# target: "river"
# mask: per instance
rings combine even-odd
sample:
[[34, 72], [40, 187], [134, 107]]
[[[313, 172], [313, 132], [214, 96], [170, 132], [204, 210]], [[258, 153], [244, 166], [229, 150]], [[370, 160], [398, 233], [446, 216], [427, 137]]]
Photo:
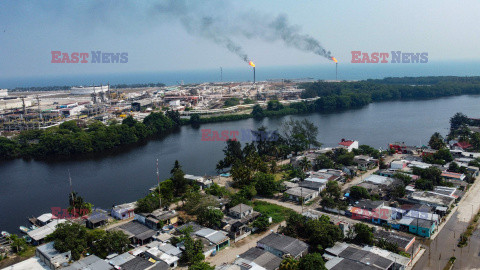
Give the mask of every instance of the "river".
[[156, 184], [155, 161], [159, 159], [161, 179], [167, 178], [175, 160], [179, 160], [185, 173], [197, 175], [215, 174], [215, 165], [223, 156], [224, 142], [201, 141], [201, 129], [228, 130], [255, 129], [263, 125], [271, 130], [280, 128], [282, 121], [287, 118], [301, 119], [305, 118], [315, 123], [319, 129], [318, 139], [326, 146], [335, 146], [342, 138], [355, 139], [362, 144], [385, 148], [389, 142], [398, 141], [413, 145], [427, 145], [430, 135], [437, 131], [445, 135], [449, 127], [449, 118], [457, 112], [462, 112], [471, 117], [479, 117], [480, 96], [458, 96], [431, 100], [374, 103], [359, 109], [327, 114], [313, 114], [289, 116], [259, 120], [249, 119], [230, 122], [206, 124], [197, 129], [186, 126], [162, 139], [151, 141], [144, 145], [115, 154], [98, 156], [90, 159], [57, 161], [53, 162], [37, 161], [29, 161], [18, 159], [0, 163], [0, 230], [6, 230], [12, 233], [18, 233], [18, 226], [27, 224], [27, 217], [35, 216], [52, 211], [51, 207], [64, 207], [68, 202], [69, 185], [68, 170], [70, 171], [74, 189], [89, 202], [99, 207], [108, 208], [115, 204], [134, 201], [147, 193], [149, 188]]

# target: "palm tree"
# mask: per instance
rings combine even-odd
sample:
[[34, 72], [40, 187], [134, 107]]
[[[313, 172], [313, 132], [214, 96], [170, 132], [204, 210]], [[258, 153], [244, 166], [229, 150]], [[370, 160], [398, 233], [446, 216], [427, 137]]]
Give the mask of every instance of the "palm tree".
[[309, 161], [307, 157], [304, 156], [303, 159], [301, 159], [299, 164], [302, 169], [304, 172], [308, 170], [312, 166], [310, 161]]
[[295, 259], [291, 257], [288, 257], [283, 259], [280, 265], [279, 270], [298, 270], [298, 268], [299, 262]]

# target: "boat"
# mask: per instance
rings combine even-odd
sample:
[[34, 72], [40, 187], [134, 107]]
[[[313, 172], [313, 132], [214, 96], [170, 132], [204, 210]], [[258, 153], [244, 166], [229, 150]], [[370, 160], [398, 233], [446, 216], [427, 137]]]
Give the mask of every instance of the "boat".
[[31, 229], [28, 228], [24, 226], [20, 226], [19, 228], [21, 232], [26, 233], [28, 233]]
[[23, 237], [27, 243], [31, 243], [32, 239], [32, 238], [27, 235], [23, 236]]
[[8, 232], [4, 231], [3, 232], [2, 230], [1, 235], [5, 237], [9, 237], [10, 235]]
[[38, 228], [38, 227], [34, 225], [33, 225], [29, 227], [31, 228], [29, 229], [34, 230]]

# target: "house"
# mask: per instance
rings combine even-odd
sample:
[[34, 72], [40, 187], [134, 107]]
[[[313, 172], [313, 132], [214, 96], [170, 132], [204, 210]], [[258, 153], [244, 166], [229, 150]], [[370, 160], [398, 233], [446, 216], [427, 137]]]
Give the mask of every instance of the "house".
[[369, 182], [378, 185], [382, 185], [387, 187], [393, 184], [394, 183], [394, 179], [387, 177], [373, 174], [371, 175], [370, 175], [361, 182]]
[[50, 269], [54, 270], [60, 268], [66, 264], [71, 260], [71, 251], [64, 252], [60, 252], [54, 248], [54, 242], [50, 242], [43, 245], [36, 247], [35, 254], [40, 260], [43, 263]]
[[298, 186], [306, 189], [310, 189], [316, 191], [320, 193], [326, 186], [326, 184], [325, 182], [307, 181], [301, 181], [303, 182], [299, 182]]
[[408, 234], [382, 230], [377, 230], [373, 232], [376, 239], [382, 239], [389, 243], [397, 245], [400, 251], [406, 252], [410, 254], [412, 253], [411, 250], [413, 249], [414, 243], [416, 239], [415, 236], [408, 235]]
[[416, 191], [407, 196], [407, 200], [413, 203], [423, 204], [431, 206], [439, 206], [450, 207], [450, 205], [452, 205], [456, 198], [429, 191]]
[[42, 226], [44, 226], [51, 222], [56, 217], [51, 213], [46, 213], [41, 215], [36, 219], [37, 221], [37, 225]]
[[66, 222], [66, 220], [64, 219], [55, 219], [46, 225], [28, 232], [28, 236], [32, 238], [32, 244], [37, 245], [41, 244], [46, 237], [50, 234], [54, 232], [58, 224]]
[[373, 269], [378, 269], [376, 270], [385, 269], [383, 270], [392, 269], [394, 261], [383, 257], [374, 253], [364, 250], [357, 246], [341, 242], [337, 242], [334, 246], [329, 248], [325, 249], [325, 257], [330, 260], [325, 265], [327, 269]]
[[174, 210], [166, 211], [158, 209], [149, 214], [141, 213], [136, 213], [134, 219], [150, 228], [154, 230], [159, 230], [163, 228], [163, 226], [175, 226], [178, 222], [178, 213]]
[[280, 264], [282, 261], [282, 259], [269, 252], [264, 250], [257, 247], [252, 247], [254, 248], [251, 248], [245, 252], [239, 255], [239, 259], [240, 258], [248, 262], [252, 262], [266, 270], [275, 270], [279, 268]]
[[32, 270], [30, 269], [39, 270], [49, 270], [50, 268], [40, 260], [41, 259], [35, 256], [30, 258], [6, 267], [1, 269], [6, 270]]
[[112, 266], [107, 262], [94, 255], [90, 255], [90, 256], [84, 258], [80, 260], [75, 262], [69, 266], [61, 269], [68, 270], [86, 270], [84, 269], [93, 270], [111, 270], [115, 268]]
[[401, 143], [390, 143], [389, 145], [389, 149], [391, 149], [395, 151], [396, 153], [401, 154], [410, 154], [414, 155], [418, 153], [417, 150], [417, 148], [413, 146], [408, 146], [403, 142]]
[[429, 238], [433, 233], [435, 231], [436, 225], [435, 221], [427, 220], [419, 218], [411, 217], [403, 217], [402, 219], [397, 222], [401, 225], [401, 228], [407, 228], [410, 233]]
[[229, 246], [230, 246], [230, 240], [226, 232], [214, 230], [209, 228], [202, 228], [194, 233], [194, 235], [207, 241], [205, 243], [204, 241], [204, 246], [207, 250], [208, 251], [204, 252], [205, 256], [209, 256], [210, 254], [215, 253]]
[[126, 219], [133, 218], [135, 214], [134, 212], [135, 206], [136, 203], [125, 203], [127, 204], [118, 205], [112, 208], [111, 212], [111, 216], [117, 219], [122, 220]]
[[378, 160], [368, 156], [362, 155], [358, 155], [354, 157], [354, 163], [356, 163], [358, 168], [359, 169], [364, 171], [369, 170], [375, 168], [378, 164]]
[[106, 261], [116, 269], [118, 269], [119, 266], [135, 258], [136, 256], [133, 255], [128, 252], [126, 252], [119, 255], [108, 257], [110, 256], [107, 256]]
[[156, 262], [151, 260], [136, 256], [134, 259], [130, 260], [119, 266], [119, 269], [126, 270], [167, 270], [171, 268], [163, 261], [158, 261]]
[[186, 179], [198, 183], [201, 189], [202, 189], [210, 187], [213, 183], [213, 182], [211, 179], [202, 177], [203, 176], [196, 176], [188, 174], [185, 174], [184, 177]]
[[393, 170], [401, 170], [405, 168], [406, 166], [407, 168], [407, 162], [404, 160], [393, 160], [390, 164], [390, 169]]
[[[172, 268], [176, 268], [179, 260], [179, 257], [175, 255], [167, 253], [160, 249], [159, 246], [155, 246], [145, 251], [145, 254], [146, 258], [151, 259], [155, 261], [161, 261], [165, 262], [168, 266]], [[182, 252], [177, 248], [170, 245], [170, 246], [179, 251], [176, 254], [180, 255]]]
[[291, 188], [298, 187], [298, 183], [296, 183], [288, 181], [283, 181], [282, 186], [283, 190], [281, 191], [285, 191]]
[[359, 143], [358, 141], [348, 140], [342, 139], [340, 143], [338, 144], [339, 146], [339, 148], [343, 148], [350, 152], [354, 149], [358, 149], [359, 145]]
[[244, 204], [239, 204], [229, 209], [228, 216], [225, 216], [222, 220], [222, 229], [227, 232], [230, 238], [235, 242], [240, 240], [251, 234], [252, 230], [248, 225], [260, 216], [260, 212], [254, 211], [252, 207]]
[[381, 176], [392, 178], [393, 176], [396, 172], [397, 171], [387, 170], [379, 170], [375, 173]]
[[284, 194], [287, 194], [284, 196], [290, 200], [296, 201], [299, 202], [307, 202], [319, 196], [319, 192], [314, 190], [300, 187], [295, 187], [297, 188], [292, 188], [287, 190]]
[[[332, 181], [342, 181], [344, 177], [345, 173], [344, 172], [340, 170], [326, 169], [322, 169], [315, 172], [309, 172], [309, 177], [304, 180], [309, 181], [319, 181], [323, 182]], [[314, 180], [316, 179], [321, 179], [319, 180]]]
[[377, 269], [375, 270], [383, 269], [387, 270], [394, 269], [405, 270], [411, 259], [389, 251], [378, 248], [379, 247], [366, 246], [362, 248], [358, 246], [341, 242], [337, 242], [334, 246], [326, 249], [324, 255], [329, 261], [324, 265], [328, 269], [340, 270], [341, 269]]
[[144, 225], [137, 221], [131, 221], [127, 223], [126, 223], [114, 228], [110, 229], [111, 230], [119, 230], [124, 232], [132, 242], [134, 244], [138, 244], [143, 245], [152, 241], [153, 237], [156, 233], [157, 232], [153, 230]]
[[99, 211], [95, 211], [87, 218], [86, 223], [86, 227], [92, 229], [102, 226], [106, 224], [108, 220], [108, 218], [106, 214]]
[[459, 141], [461, 142], [457, 142], [453, 144], [453, 148], [455, 149], [459, 149], [466, 150], [472, 147], [473, 146], [469, 143], [464, 141]]
[[253, 208], [250, 206], [243, 204], [239, 204], [229, 209], [229, 215], [235, 218], [236, 218], [240, 219], [252, 214], [253, 212]]
[[457, 180], [464, 181], [466, 177], [464, 174], [451, 172], [445, 171], [441, 174], [442, 179], [447, 180]]
[[229, 212], [229, 216], [225, 216], [222, 221], [222, 229], [228, 233], [230, 238], [235, 242], [236, 242], [251, 234], [252, 230], [248, 225], [255, 220], [261, 213], [254, 211], [252, 207], [244, 204], [239, 204], [234, 207], [230, 208]]
[[308, 253], [309, 246], [304, 242], [292, 237], [276, 233], [272, 233], [267, 236], [261, 239], [257, 243], [257, 247], [265, 250], [271, 253], [280, 258], [286, 255], [292, 256], [293, 258], [297, 259]]

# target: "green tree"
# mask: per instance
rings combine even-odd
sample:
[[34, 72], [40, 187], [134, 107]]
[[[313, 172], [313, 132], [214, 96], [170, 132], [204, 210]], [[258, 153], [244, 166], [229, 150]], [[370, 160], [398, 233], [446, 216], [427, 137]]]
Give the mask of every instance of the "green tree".
[[431, 137], [429, 141], [429, 146], [433, 149], [434, 149], [438, 150], [446, 147], [446, 145], [444, 139], [440, 134], [439, 132], [435, 132]]
[[181, 240], [183, 242], [185, 249], [181, 257], [181, 261], [189, 265], [193, 265], [202, 262], [205, 258], [204, 254], [203, 253], [203, 245], [201, 240], [199, 239], [195, 240], [190, 236], [191, 230], [192, 229], [188, 230], [188, 229], [181, 232], [184, 234]]
[[468, 124], [469, 120], [467, 116], [465, 114], [458, 112], [451, 118], [450, 119], [450, 130], [453, 131], [454, 131], [460, 128], [462, 125], [467, 124]]
[[210, 207], [205, 207], [200, 209], [198, 214], [197, 217], [197, 221], [202, 225], [211, 228], [220, 228], [222, 223], [223, 216], [224, 216], [223, 212], [219, 209], [214, 208]]
[[213, 270], [216, 268], [213, 266], [211, 266], [209, 262], [196, 262], [188, 267], [188, 270]]
[[342, 195], [341, 193], [341, 189], [336, 181], [328, 181], [325, 188], [321, 193], [322, 198], [321, 205], [325, 207], [335, 208], [336, 207], [340, 207], [341, 205], [340, 200]]
[[359, 186], [352, 186], [350, 190], [349, 197], [355, 200], [365, 199], [369, 199], [370, 198], [370, 194], [366, 188]]
[[188, 180], [184, 178], [185, 173], [182, 171], [181, 166], [180, 166], [178, 161], [176, 159], [174, 166], [171, 171], [171, 179], [173, 183], [174, 189], [174, 194], [176, 197], [180, 196], [185, 193], [186, 189], [188, 185]]
[[251, 104], [255, 103], [252, 99], [248, 98], [245, 98], [243, 101], [244, 104]]
[[199, 114], [192, 114], [190, 117], [190, 124], [194, 126], [197, 125], [197, 126], [201, 123], [200, 116]]
[[267, 230], [270, 225], [269, 221], [267, 216], [259, 216], [253, 223], [253, 227], [255, 227], [261, 232]]
[[259, 105], [257, 104], [253, 106], [253, 109], [251, 115], [252, 113], [253, 117], [259, 119], [264, 117], [264, 113], [262, 107]]
[[340, 241], [344, 238], [343, 233], [338, 226], [330, 223], [328, 216], [324, 216], [326, 217], [315, 220], [307, 220], [306, 222], [304, 236], [308, 238], [308, 242], [313, 250], [322, 252], [327, 248], [331, 247], [336, 243], [334, 242]]
[[270, 100], [269, 102], [268, 100], [267, 106], [267, 110], [272, 111], [278, 111], [283, 109], [285, 107], [277, 100]]
[[279, 270], [300, 270], [299, 267], [299, 261], [291, 257], [288, 257], [283, 259], [279, 267]]
[[304, 172], [305, 172], [311, 168], [312, 166], [311, 162], [310, 162], [306, 156], [305, 156], [300, 160], [299, 165]]
[[329, 157], [324, 154], [321, 154], [317, 156], [315, 160], [314, 165], [315, 170], [326, 169], [334, 168], [334, 163]]
[[181, 124], [181, 120], [180, 115], [178, 111], [171, 110], [167, 110], [165, 114], [168, 118], [172, 120], [175, 125], [178, 126]]
[[167, 205], [173, 202], [174, 194], [174, 185], [172, 180], [170, 179], [168, 179], [160, 183], [160, 193], [162, 201], [162, 204]]
[[258, 194], [267, 197], [271, 197], [279, 190], [279, 186], [275, 179], [274, 175], [260, 172], [259, 172], [254, 176], [253, 180], [255, 183], [255, 188]]
[[394, 198], [403, 198], [405, 196], [406, 192], [405, 186], [403, 184], [399, 184], [394, 186], [391, 192], [391, 197]]
[[130, 127], [132, 127], [138, 122], [132, 117], [134, 116], [130, 115], [129, 116], [125, 118], [122, 122], [122, 124], [126, 125]]
[[70, 222], [67, 222], [58, 224], [55, 231], [47, 237], [47, 241], [54, 241], [54, 246], [58, 251], [63, 252], [71, 251], [72, 257], [74, 260], [78, 260], [87, 248], [87, 229], [79, 224]]
[[299, 264], [299, 269], [306, 270], [326, 270], [325, 263], [320, 253], [312, 253], [304, 256], [300, 259]]
[[99, 235], [98, 233], [95, 233], [94, 237], [91, 237], [96, 241], [92, 241], [91, 248], [93, 253], [98, 256], [102, 258], [106, 258], [110, 253], [116, 253], [120, 254], [126, 252], [130, 243], [128, 236], [124, 232], [120, 231], [103, 231], [103, 235]]
[[360, 244], [373, 245], [374, 241], [373, 229], [369, 226], [365, 224], [361, 223], [356, 223], [354, 226], [354, 231], [356, 235], [355, 234], [354, 241], [358, 244]]
[[26, 249], [27, 245], [27, 244], [24, 238], [20, 237], [19, 238], [16, 234], [12, 234], [9, 236], [9, 240], [11, 241], [10, 247], [11, 246], [13, 252], [18, 253]]
[[224, 107], [228, 107], [235, 106], [240, 104], [240, 100], [237, 98], [229, 98], [227, 99], [226, 99], [224, 103]]

